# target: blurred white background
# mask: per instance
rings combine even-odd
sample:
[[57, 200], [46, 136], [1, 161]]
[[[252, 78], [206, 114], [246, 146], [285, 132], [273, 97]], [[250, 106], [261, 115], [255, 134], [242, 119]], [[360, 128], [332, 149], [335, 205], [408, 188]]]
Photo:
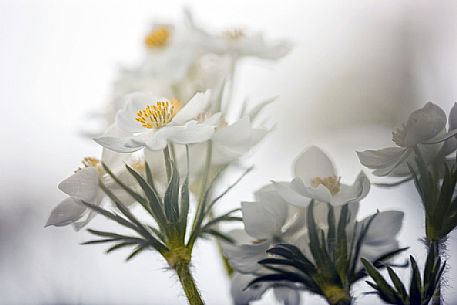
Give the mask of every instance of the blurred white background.
[[[404, 119], [410, 111], [429, 101], [438, 102], [447, 112], [457, 98], [457, 1], [366, 1], [340, 0], [316, 1], [209, 0], [190, 2], [179, 1], [49, 0], [0, 0], [0, 304], [186, 304], [175, 278], [163, 270], [160, 258], [152, 253], [143, 254], [128, 264], [124, 263], [126, 251], [104, 256], [103, 247], [78, 245], [89, 237], [85, 232], [76, 233], [70, 228], [43, 228], [50, 210], [65, 196], [56, 188], [59, 182], [72, 173], [84, 155], [98, 155], [100, 149], [94, 142], [79, 135], [89, 120], [89, 114], [103, 106], [109, 94], [119, 64], [135, 63], [142, 51], [143, 35], [154, 20], [180, 20], [183, 5], [190, 5], [199, 22], [215, 30], [238, 26], [264, 31], [271, 38], [289, 37], [296, 47], [289, 56], [275, 64], [247, 60], [240, 69], [236, 86], [239, 99], [245, 96], [257, 99], [279, 94], [280, 98], [266, 118], [276, 123], [277, 129], [257, 150], [251, 159], [257, 170], [220, 205], [223, 209], [239, 205], [240, 200], [249, 200], [253, 190], [271, 180], [290, 179], [292, 159], [308, 145], [319, 144], [333, 157], [344, 180], [351, 182], [360, 168], [354, 151], [387, 145], [390, 141], [390, 131]], [[401, 209], [407, 212], [401, 236], [402, 244], [411, 246], [410, 252], [423, 257], [425, 252], [418, 238], [423, 237], [422, 211], [410, 184], [391, 191], [375, 188], [361, 206], [363, 215], [376, 210]], [[208, 305], [231, 304], [228, 283], [212, 242], [200, 242], [194, 260], [197, 280]], [[449, 304], [457, 303], [457, 292], [452, 276], [457, 267], [457, 242], [454, 233], [448, 248], [450, 256], [447, 286], [444, 291]], [[367, 287], [358, 287], [355, 292], [359, 298], [356, 304], [376, 304], [378, 299], [361, 295]], [[106, 227], [112, 225], [98, 216], [89, 227]], [[305, 295], [305, 304], [324, 304], [318, 298]], [[259, 304], [276, 304], [268, 294]]]

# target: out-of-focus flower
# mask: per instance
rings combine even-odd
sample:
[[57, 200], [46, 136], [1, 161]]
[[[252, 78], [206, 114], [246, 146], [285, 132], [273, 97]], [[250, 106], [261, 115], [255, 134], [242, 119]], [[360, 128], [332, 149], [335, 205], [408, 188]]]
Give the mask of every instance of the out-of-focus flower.
[[63, 192], [69, 196], [53, 209], [45, 226], [64, 226], [72, 223], [77, 231], [84, 226], [97, 214], [79, 202], [84, 201], [92, 204], [99, 205], [103, 202], [106, 197], [99, 184], [100, 181], [107, 187], [126, 205], [132, 204], [134, 201], [105, 171], [102, 165], [103, 162], [112, 169], [122, 182], [135, 188], [134, 181], [124, 168], [124, 162], [129, 162], [139, 173], [144, 172], [144, 161], [137, 159], [127, 160], [132, 157], [129, 155], [122, 155], [105, 150], [104, 149], [101, 160], [91, 157], [87, 157], [82, 161], [83, 167], [76, 170], [74, 174], [60, 183], [58, 187]]
[[[243, 222], [245, 227], [245, 231], [241, 230], [232, 231], [230, 236], [238, 242], [236, 246], [228, 244], [224, 246], [224, 252], [234, 269], [243, 273], [251, 273], [259, 271], [262, 267], [256, 263], [265, 256], [265, 252], [274, 242], [284, 242], [291, 241], [295, 235], [303, 228], [304, 220], [303, 214], [305, 209], [295, 207], [288, 204], [278, 195], [273, 185], [268, 185], [255, 192], [255, 202], [242, 202], [242, 206]], [[303, 222], [295, 221], [300, 215]]]
[[261, 33], [248, 34], [244, 31], [239, 29], [224, 31], [221, 35], [214, 37], [211, 43], [210, 49], [217, 54], [229, 54], [236, 58], [245, 57], [255, 57], [270, 60], [277, 60], [288, 54], [291, 49], [291, 44], [287, 41], [283, 40], [274, 42], [267, 42]]
[[329, 203], [334, 206], [339, 206], [348, 203], [357, 202], [364, 198], [369, 192], [370, 183], [365, 174], [361, 171], [354, 183], [351, 185], [347, 185], [340, 182], [340, 178], [337, 174], [335, 169], [331, 161], [325, 153], [318, 147], [312, 146], [304, 151], [297, 159], [294, 166], [294, 174], [295, 178], [288, 184], [276, 184], [278, 192], [287, 202], [300, 207], [307, 206], [312, 199], [322, 202]]
[[230, 29], [218, 34], [213, 34], [196, 24], [191, 16], [188, 19], [190, 26], [196, 32], [200, 33], [201, 37], [205, 37], [202, 40], [208, 50], [217, 54], [227, 54], [236, 59], [243, 57], [255, 57], [270, 60], [277, 60], [288, 54], [291, 49], [291, 43], [286, 40], [281, 40], [273, 42], [267, 42], [262, 33], [248, 33], [241, 29]]
[[[266, 257], [266, 250], [272, 245], [279, 242], [292, 242], [296, 240], [296, 235], [300, 233], [304, 226], [304, 209], [298, 208], [287, 204], [276, 192], [272, 184], [262, 188], [255, 193], [255, 202], [242, 202], [243, 221], [245, 225], [245, 230], [233, 230], [228, 235], [236, 242], [233, 244], [223, 243], [224, 253], [228, 259], [231, 265], [238, 273], [235, 273], [232, 279], [231, 293], [235, 304], [243, 305], [258, 299], [262, 296], [265, 291], [273, 286], [264, 284], [246, 289], [248, 283], [253, 280], [253, 275], [260, 274], [265, 271], [257, 262]], [[300, 298], [298, 291], [293, 286], [286, 283], [277, 294], [278, 299], [285, 301], [291, 301], [284, 304], [299, 304]]]
[[[374, 176], [382, 176], [405, 177], [411, 175], [408, 165], [415, 166], [415, 160], [418, 151], [427, 163], [435, 162], [437, 157], [444, 157], [456, 149], [454, 136], [457, 131], [454, 123], [455, 105], [451, 113], [449, 120], [449, 129], [446, 133], [446, 114], [438, 105], [428, 102], [424, 107], [413, 112], [409, 117], [406, 123], [400, 128], [393, 132], [393, 142], [398, 146], [384, 148], [379, 150], [368, 150], [361, 152], [357, 152], [360, 162], [365, 166], [373, 170]], [[446, 140], [446, 145], [442, 145]]]
[[145, 38], [146, 55], [139, 68], [143, 73], [152, 76], [157, 76], [172, 83], [183, 78], [196, 60], [200, 56], [205, 52], [202, 46], [202, 39], [204, 39], [200, 32], [185, 24], [180, 25], [160, 24], [154, 24]]
[[216, 114], [202, 122], [198, 122], [198, 115], [205, 111], [209, 101], [210, 91], [203, 93], [198, 93], [185, 105], [181, 108], [180, 102], [175, 99], [158, 99], [149, 94], [143, 93], [134, 93], [127, 96], [124, 108], [117, 113], [115, 126], [124, 134], [120, 136], [113, 136], [105, 135], [94, 140], [106, 148], [123, 153], [133, 152], [141, 149], [145, 147], [151, 150], [161, 150], [165, 148], [169, 142], [180, 144], [185, 144], [200, 143], [206, 141], [213, 135], [215, 128], [214, 122], [218, 122], [219, 114]]

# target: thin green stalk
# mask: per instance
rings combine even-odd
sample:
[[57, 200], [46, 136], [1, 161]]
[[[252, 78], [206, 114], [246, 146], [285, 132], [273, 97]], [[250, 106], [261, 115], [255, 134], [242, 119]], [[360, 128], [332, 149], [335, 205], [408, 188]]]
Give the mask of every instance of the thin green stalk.
[[183, 289], [186, 296], [188, 300], [189, 305], [205, 305], [198, 290], [196, 286], [195, 281], [190, 271], [189, 263], [185, 262], [178, 262], [175, 267], [175, 270]]
[[229, 106], [231, 103], [231, 101], [234, 89], [234, 83], [236, 68], [237, 59], [236, 57], [232, 57], [231, 59], [230, 68], [228, 79], [228, 84], [226, 94], [226, 96], [224, 96], [224, 102], [226, 102], [222, 105], [222, 97], [220, 101], [218, 101], [219, 103], [217, 111], [221, 111], [223, 106], [224, 106], [223, 113], [227, 114]]
[[[216, 245], [219, 256], [222, 262], [226, 273], [228, 277], [231, 277], [234, 271], [228, 260], [224, 255], [222, 245], [219, 238], [215, 238]], [[214, 213], [212, 209], [209, 212], [208, 216], [211, 221], [214, 217]], [[218, 230], [219, 230], [219, 225], [218, 223], [215, 225], [215, 229]]]
[[168, 180], [170, 180], [171, 176], [171, 172], [170, 155], [170, 150], [168, 146], [168, 144], [164, 149], [163, 151], [164, 155], [165, 165], [167, 177]]
[[[432, 305], [440, 305], [442, 304], [441, 285], [441, 279], [440, 279], [432, 297], [429, 304]], [[442, 257], [444, 253], [442, 253], [440, 243], [439, 241], [428, 241], [427, 244], [429, 251], [435, 251], [443, 260], [443, 257]]]

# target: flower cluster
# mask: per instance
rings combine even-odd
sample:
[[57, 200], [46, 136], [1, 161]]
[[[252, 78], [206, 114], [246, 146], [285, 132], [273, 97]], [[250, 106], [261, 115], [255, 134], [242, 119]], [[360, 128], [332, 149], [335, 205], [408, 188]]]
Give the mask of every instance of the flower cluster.
[[[365, 217], [359, 214], [359, 205], [369, 194], [371, 183], [362, 170], [350, 185], [339, 175], [329, 157], [318, 147], [310, 146], [294, 161], [292, 181], [273, 181], [255, 192], [253, 201], [243, 201], [240, 207], [221, 214], [216, 213], [215, 207], [223, 196], [233, 189], [253, 167], [249, 167], [225, 190], [218, 190], [219, 182], [229, 168], [244, 168], [242, 158], [268, 134], [268, 127], [258, 123], [258, 115], [274, 98], [263, 101], [253, 106], [242, 105], [241, 112], [234, 110], [233, 94], [237, 67], [243, 57], [255, 57], [265, 60], [278, 60], [289, 52], [291, 44], [285, 41], [269, 42], [259, 33], [251, 33], [237, 28], [217, 33], [207, 30], [195, 21], [187, 9], [182, 24], [159, 23], [152, 25], [144, 40], [145, 55], [140, 64], [120, 71], [108, 106], [104, 112], [107, 128], [96, 135], [94, 141], [102, 146], [101, 158], [86, 157], [72, 175], [59, 184], [59, 189], [68, 196], [51, 211], [46, 226], [62, 226], [73, 225], [76, 230], [83, 228], [97, 215], [101, 215], [127, 229], [128, 233], [87, 229], [96, 238], [83, 244], [110, 244], [107, 253], [124, 248], [132, 249], [127, 261], [146, 250], [152, 250], [159, 254], [178, 277], [190, 305], [204, 304], [191, 273], [192, 255], [195, 243], [202, 238], [212, 238], [217, 244], [231, 280], [231, 294], [236, 305], [246, 305], [261, 298], [266, 291], [272, 289], [278, 301], [288, 305], [300, 305], [302, 290], [317, 295], [330, 305], [348, 305], [354, 303], [353, 285], [368, 276], [372, 279], [368, 284], [383, 301], [392, 304], [441, 304], [441, 278], [444, 271], [443, 251], [446, 238], [457, 226], [457, 161], [449, 156], [457, 151], [457, 103], [447, 115], [439, 106], [429, 103], [412, 113], [404, 125], [393, 133], [394, 147], [358, 152], [360, 162], [379, 177], [401, 177], [400, 182], [385, 185], [393, 186], [413, 180], [425, 212], [425, 241], [428, 251], [422, 277], [415, 259], [411, 255], [411, 279], [408, 290], [392, 267], [407, 267], [392, 260], [408, 248], [400, 247], [397, 237], [403, 222], [403, 211], [380, 211]], [[243, 223], [244, 228], [226, 232], [221, 225], [227, 222]], [[381, 268], [386, 268], [393, 286], [378, 272]]]
[[[241, 113], [234, 115], [232, 97], [236, 68], [242, 57], [254, 57], [267, 60], [278, 60], [289, 52], [290, 46], [286, 41], [269, 43], [260, 35], [239, 30], [214, 33], [205, 30], [195, 23], [189, 11], [185, 11], [184, 24], [154, 24], [144, 38], [145, 55], [139, 66], [122, 69], [115, 84], [110, 104], [104, 112], [108, 127], [94, 139], [103, 149], [101, 158], [86, 157], [74, 174], [59, 184], [59, 189], [69, 196], [52, 210], [45, 226], [62, 226], [73, 225], [76, 230], [83, 228], [98, 214], [128, 229], [132, 234], [123, 234], [107, 231], [88, 229], [97, 238], [84, 244], [111, 244], [108, 253], [125, 247], [133, 249], [128, 260], [146, 250], [154, 250], [162, 256], [171, 269], [175, 271], [191, 304], [204, 304], [190, 272], [192, 253], [195, 242], [200, 238], [214, 237], [218, 241], [231, 239], [219, 228], [220, 223], [241, 221], [238, 208], [219, 215], [213, 210], [216, 204], [239, 180], [218, 195], [216, 190], [219, 179], [229, 167], [240, 167], [240, 159], [262, 140], [268, 132], [267, 127], [257, 123], [257, 115], [275, 99], [269, 99], [252, 106], [245, 104]], [[251, 170], [249, 167], [242, 176]]]
[[239, 230], [230, 232], [236, 244], [225, 244], [224, 252], [237, 273], [233, 278], [231, 291], [236, 304], [246, 304], [259, 298], [268, 289], [274, 289], [278, 300], [288, 304], [300, 304], [299, 290], [306, 290], [322, 296], [332, 304], [351, 304], [351, 285], [363, 277], [363, 267], [359, 260], [361, 256], [371, 262], [387, 264], [389, 259], [403, 250], [399, 246], [396, 237], [402, 225], [403, 213], [398, 211], [384, 211], [357, 221], [359, 203], [368, 193], [371, 184], [362, 172], [352, 186], [342, 184], [330, 159], [318, 147], [309, 147], [295, 160], [294, 173], [296, 177], [291, 183], [275, 182], [262, 188], [255, 193], [255, 202], [242, 202], [242, 214], [245, 231]]

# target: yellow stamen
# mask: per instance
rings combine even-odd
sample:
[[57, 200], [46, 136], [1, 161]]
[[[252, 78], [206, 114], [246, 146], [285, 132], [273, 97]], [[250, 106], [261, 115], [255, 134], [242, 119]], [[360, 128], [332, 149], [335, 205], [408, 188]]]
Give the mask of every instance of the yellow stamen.
[[85, 168], [86, 167], [98, 167], [100, 164], [100, 160], [93, 157], [86, 157], [81, 161]]
[[144, 109], [138, 111], [136, 119], [144, 128], [153, 129], [158, 129], [170, 123], [174, 117], [181, 107], [181, 103], [176, 99], [174, 98], [170, 100], [165, 99], [157, 101], [154, 105], [149, 105]]
[[159, 26], [157, 26], [152, 29], [146, 36], [144, 42], [146, 46], [147, 47], [152, 49], [155, 48], [161, 48], [165, 47], [168, 43], [171, 35], [171, 31], [169, 26], [163, 25]]
[[319, 185], [323, 185], [330, 191], [332, 195], [334, 195], [340, 191], [340, 178], [342, 177], [333, 176], [329, 176], [331, 177], [316, 177], [311, 180], [311, 183], [312, 187], [318, 187]]
[[230, 40], [231, 40], [235, 41], [240, 39], [244, 37], [245, 37], [245, 32], [241, 29], [231, 29], [223, 32], [223, 35]]
[[136, 171], [141, 173], [145, 171], [145, 164], [144, 160], [135, 160], [131, 162], [131, 167], [136, 170]]

